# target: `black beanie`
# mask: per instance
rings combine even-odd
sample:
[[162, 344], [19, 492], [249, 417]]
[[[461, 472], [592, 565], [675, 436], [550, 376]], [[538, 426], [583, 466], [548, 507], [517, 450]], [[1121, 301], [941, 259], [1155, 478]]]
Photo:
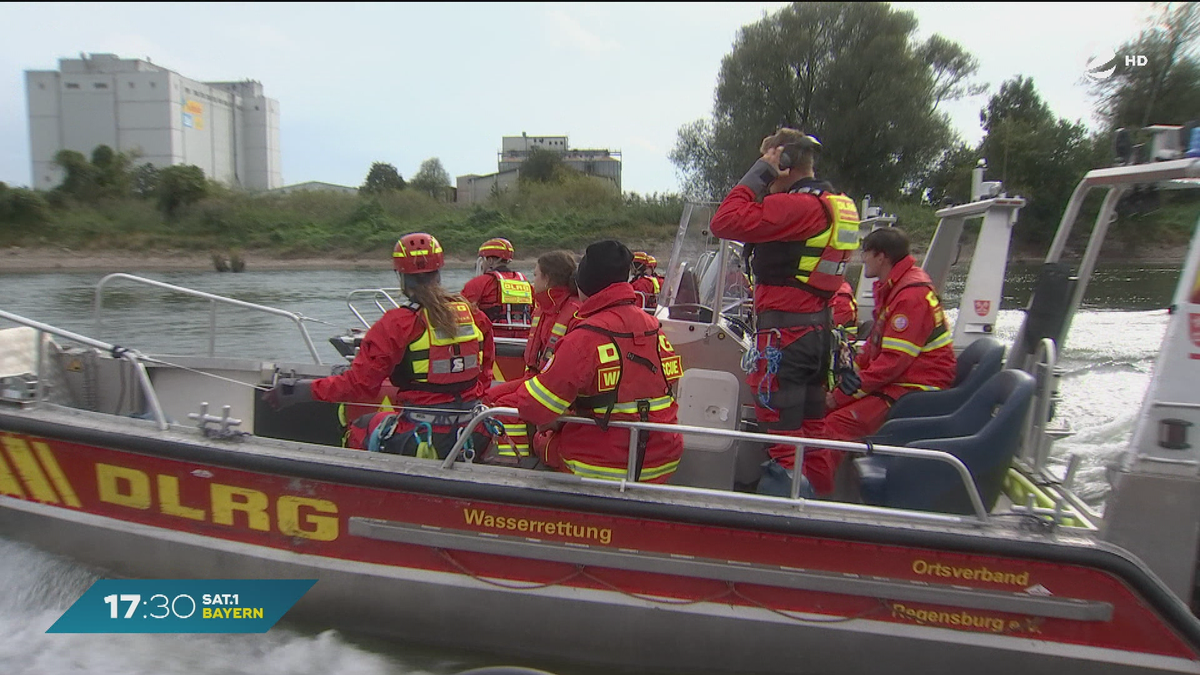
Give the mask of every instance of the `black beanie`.
[[589, 245], [579, 263], [576, 274], [577, 286], [586, 296], [592, 296], [614, 283], [628, 282], [633, 258], [629, 249], [619, 241], [605, 240]]

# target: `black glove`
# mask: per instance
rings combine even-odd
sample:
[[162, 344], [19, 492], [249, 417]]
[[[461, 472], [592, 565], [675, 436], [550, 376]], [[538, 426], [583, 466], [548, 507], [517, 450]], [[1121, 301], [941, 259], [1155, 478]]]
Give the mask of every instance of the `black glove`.
[[858, 373], [854, 369], [850, 369], [840, 374], [838, 384], [838, 388], [847, 395], [852, 396], [858, 391], [861, 385], [861, 379]]
[[761, 159], [759, 159], [742, 178], [738, 184], [747, 186], [755, 193], [756, 198], [760, 199], [766, 194], [768, 186], [775, 178], [779, 176], [780, 172], [767, 162]]
[[295, 404], [313, 401], [311, 390], [312, 380], [306, 379], [280, 378], [273, 388], [263, 393], [262, 400], [277, 411]]

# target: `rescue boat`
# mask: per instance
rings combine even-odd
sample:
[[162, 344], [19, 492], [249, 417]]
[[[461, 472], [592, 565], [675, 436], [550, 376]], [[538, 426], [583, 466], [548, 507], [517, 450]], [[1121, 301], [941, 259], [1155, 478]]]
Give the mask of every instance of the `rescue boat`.
[[[1091, 171], [1080, 182], [1067, 207], [1022, 329], [1003, 364], [993, 337], [1012, 225], [1023, 202], [976, 172], [973, 202], [946, 208], [923, 265], [939, 288], [944, 285], [966, 222], [982, 220], [953, 338], [968, 366], [957, 388], [918, 395], [869, 443], [819, 443], [857, 456], [844, 464], [837, 500], [770, 497], [747, 492], [768, 437], [756, 432], [740, 367], [751, 322], [736, 245], [707, 237], [712, 205], [688, 204], [681, 222], [658, 315], [687, 368], [679, 385], [680, 425], [614, 422], [616, 428], [684, 431], [687, 446], [678, 472], [667, 486], [598, 480], [470, 462], [460, 446], [442, 461], [342, 449], [336, 405], [308, 402], [276, 413], [259, 401], [259, 390], [281, 375], [328, 376], [300, 316], [293, 314], [314, 363], [274, 362], [210, 355], [148, 355], [4, 311], [0, 317], [18, 326], [0, 331], [0, 534], [123, 576], [155, 578], [317, 578], [318, 582], [287, 616], [310, 624], [484, 651], [651, 671], [735, 673], [876, 672], [881, 664], [902, 664], [904, 672], [1200, 673], [1200, 622], [1192, 612], [1200, 505], [1200, 449], [1193, 432], [1200, 411], [1200, 224], [1188, 251], [1153, 380], [1103, 516], [1088, 507], [1048, 465], [1056, 353], [1083, 295], [1118, 200], [1134, 186], [1200, 187], [1200, 166], [1164, 133], [1157, 138], [1166, 160]], [[1067, 239], [1089, 190], [1108, 190], [1086, 251], [1078, 261], [1067, 261]], [[350, 309], [367, 326], [356, 299], [387, 308], [386, 288], [351, 293]], [[864, 203], [863, 232], [895, 221]], [[285, 315], [279, 310], [176, 287], [174, 291]], [[116, 282], [171, 285], [115, 274], [97, 288]], [[515, 410], [482, 409], [470, 424]], [[860, 306], [869, 314], [869, 284], [859, 284]], [[519, 359], [518, 344], [504, 342], [501, 351]], [[798, 455], [811, 440], [795, 439]]]

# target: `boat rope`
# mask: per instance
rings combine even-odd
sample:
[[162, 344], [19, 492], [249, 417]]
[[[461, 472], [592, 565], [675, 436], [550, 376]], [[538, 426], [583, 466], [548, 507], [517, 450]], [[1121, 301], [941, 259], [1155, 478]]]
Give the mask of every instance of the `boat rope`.
[[777, 338], [782, 345], [782, 333], [777, 329], [771, 329], [767, 339], [767, 344], [764, 350], [760, 352], [757, 348], [757, 341], [751, 346], [743, 356], [741, 363], [742, 370], [749, 375], [757, 372], [759, 360], [766, 362], [765, 371], [757, 386], [756, 397], [763, 408], [773, 411], [775, 410], [769, 404], [771, 396], [771, 382], [777, 375], [782, 359], [783, 351], [772, 343], [771, 335]]
[[741, 592], [734, 581], [726, 581], [724, 589], [710, 595], [694, 599], [668, 598], [653, 596], [626, 590], [588, 571], [585, 565], [576, 565], [570, 574], [550, 582], [533, 582], [525, 583], [503, 582], [481, 576], [459, 561], [447, 549], [435, 548], [438, 554], [460, 572], [484, 584], [508, 590], [536, 590], [565, 584], [576, 579], [585, 579], [617, 593], [643, 601], [666, 606], [685, 606], [717, 601], [727, 597], [737, 598], [752, 606], [766, 610], [788, 619], [801, 623], [818, 624], [834, 624], [864, 619], [883, 610], [891, 610], [886, 599], [876, 597], [877, 604], [856, 614], [843, 617], [815, 618], [796, 616], [794, 612], [771, 607]]

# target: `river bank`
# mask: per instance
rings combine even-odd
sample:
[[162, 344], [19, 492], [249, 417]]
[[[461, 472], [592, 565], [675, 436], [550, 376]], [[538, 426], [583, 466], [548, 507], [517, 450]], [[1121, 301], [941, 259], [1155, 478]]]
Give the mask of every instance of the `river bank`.
[[[0, 274], [63, 272], [134, 272], [215, 271], [211, 254], [176, 250], [154, 251], [97, 250], [79, 251], [62, 248], [9, 247], [0, 251]], [[353, 270], [369, 271], [389, 268], [390, 260], [379, 254], [344, 257], [333, 256], [313, 257], [284, 257], [267, 253], [243, 252], [246, 270], [274, 271], [287, 270]], [[446, 259], [447, 269], [472, 269], [475, 264], [475, 258], [467, 259]], [[535, 259], [519, 260], [515, 264], [522, 268], [532, 268]]]
[[[215, 271], [211, 254], [179, 250], [144, 251], [112, 250], [91, 250], [81, 251], [60, 247], [14, 247], [0, 249], [0, 274], [63, 272], [134, 272]], [[290, 257], [264, 252], [247, 251], [242, 254], [247, 270], [275, 271], [284, 270], [358, 270], [367, 271], [387, 268], [389, 261], [378, 253], [349, 256], [342, 255]], [[1183, 259], [1187, 248], [1164, 246], [1146, 246], [1132, 254], [1128, 250], [1109, 251], [1101, 258], [1146, 264], [1177, 264]], [[1044, 260], [1044, 253], [1026, 252], [1012, 252], [1010, 263], [1036, 263]], [[447, 269], [472, 269], [476, 259], [457, 259], [447, 258]], [[536, 258], [518, 258], [513, 265], [520, 269], [532, 269]], [[653, 251], [663, 265], [668, 251]], [[960, 262], [969, 260], [971, 249], [965, 246]], [[923, 251], [918, 251], [917, 258], [923, 257]]]

